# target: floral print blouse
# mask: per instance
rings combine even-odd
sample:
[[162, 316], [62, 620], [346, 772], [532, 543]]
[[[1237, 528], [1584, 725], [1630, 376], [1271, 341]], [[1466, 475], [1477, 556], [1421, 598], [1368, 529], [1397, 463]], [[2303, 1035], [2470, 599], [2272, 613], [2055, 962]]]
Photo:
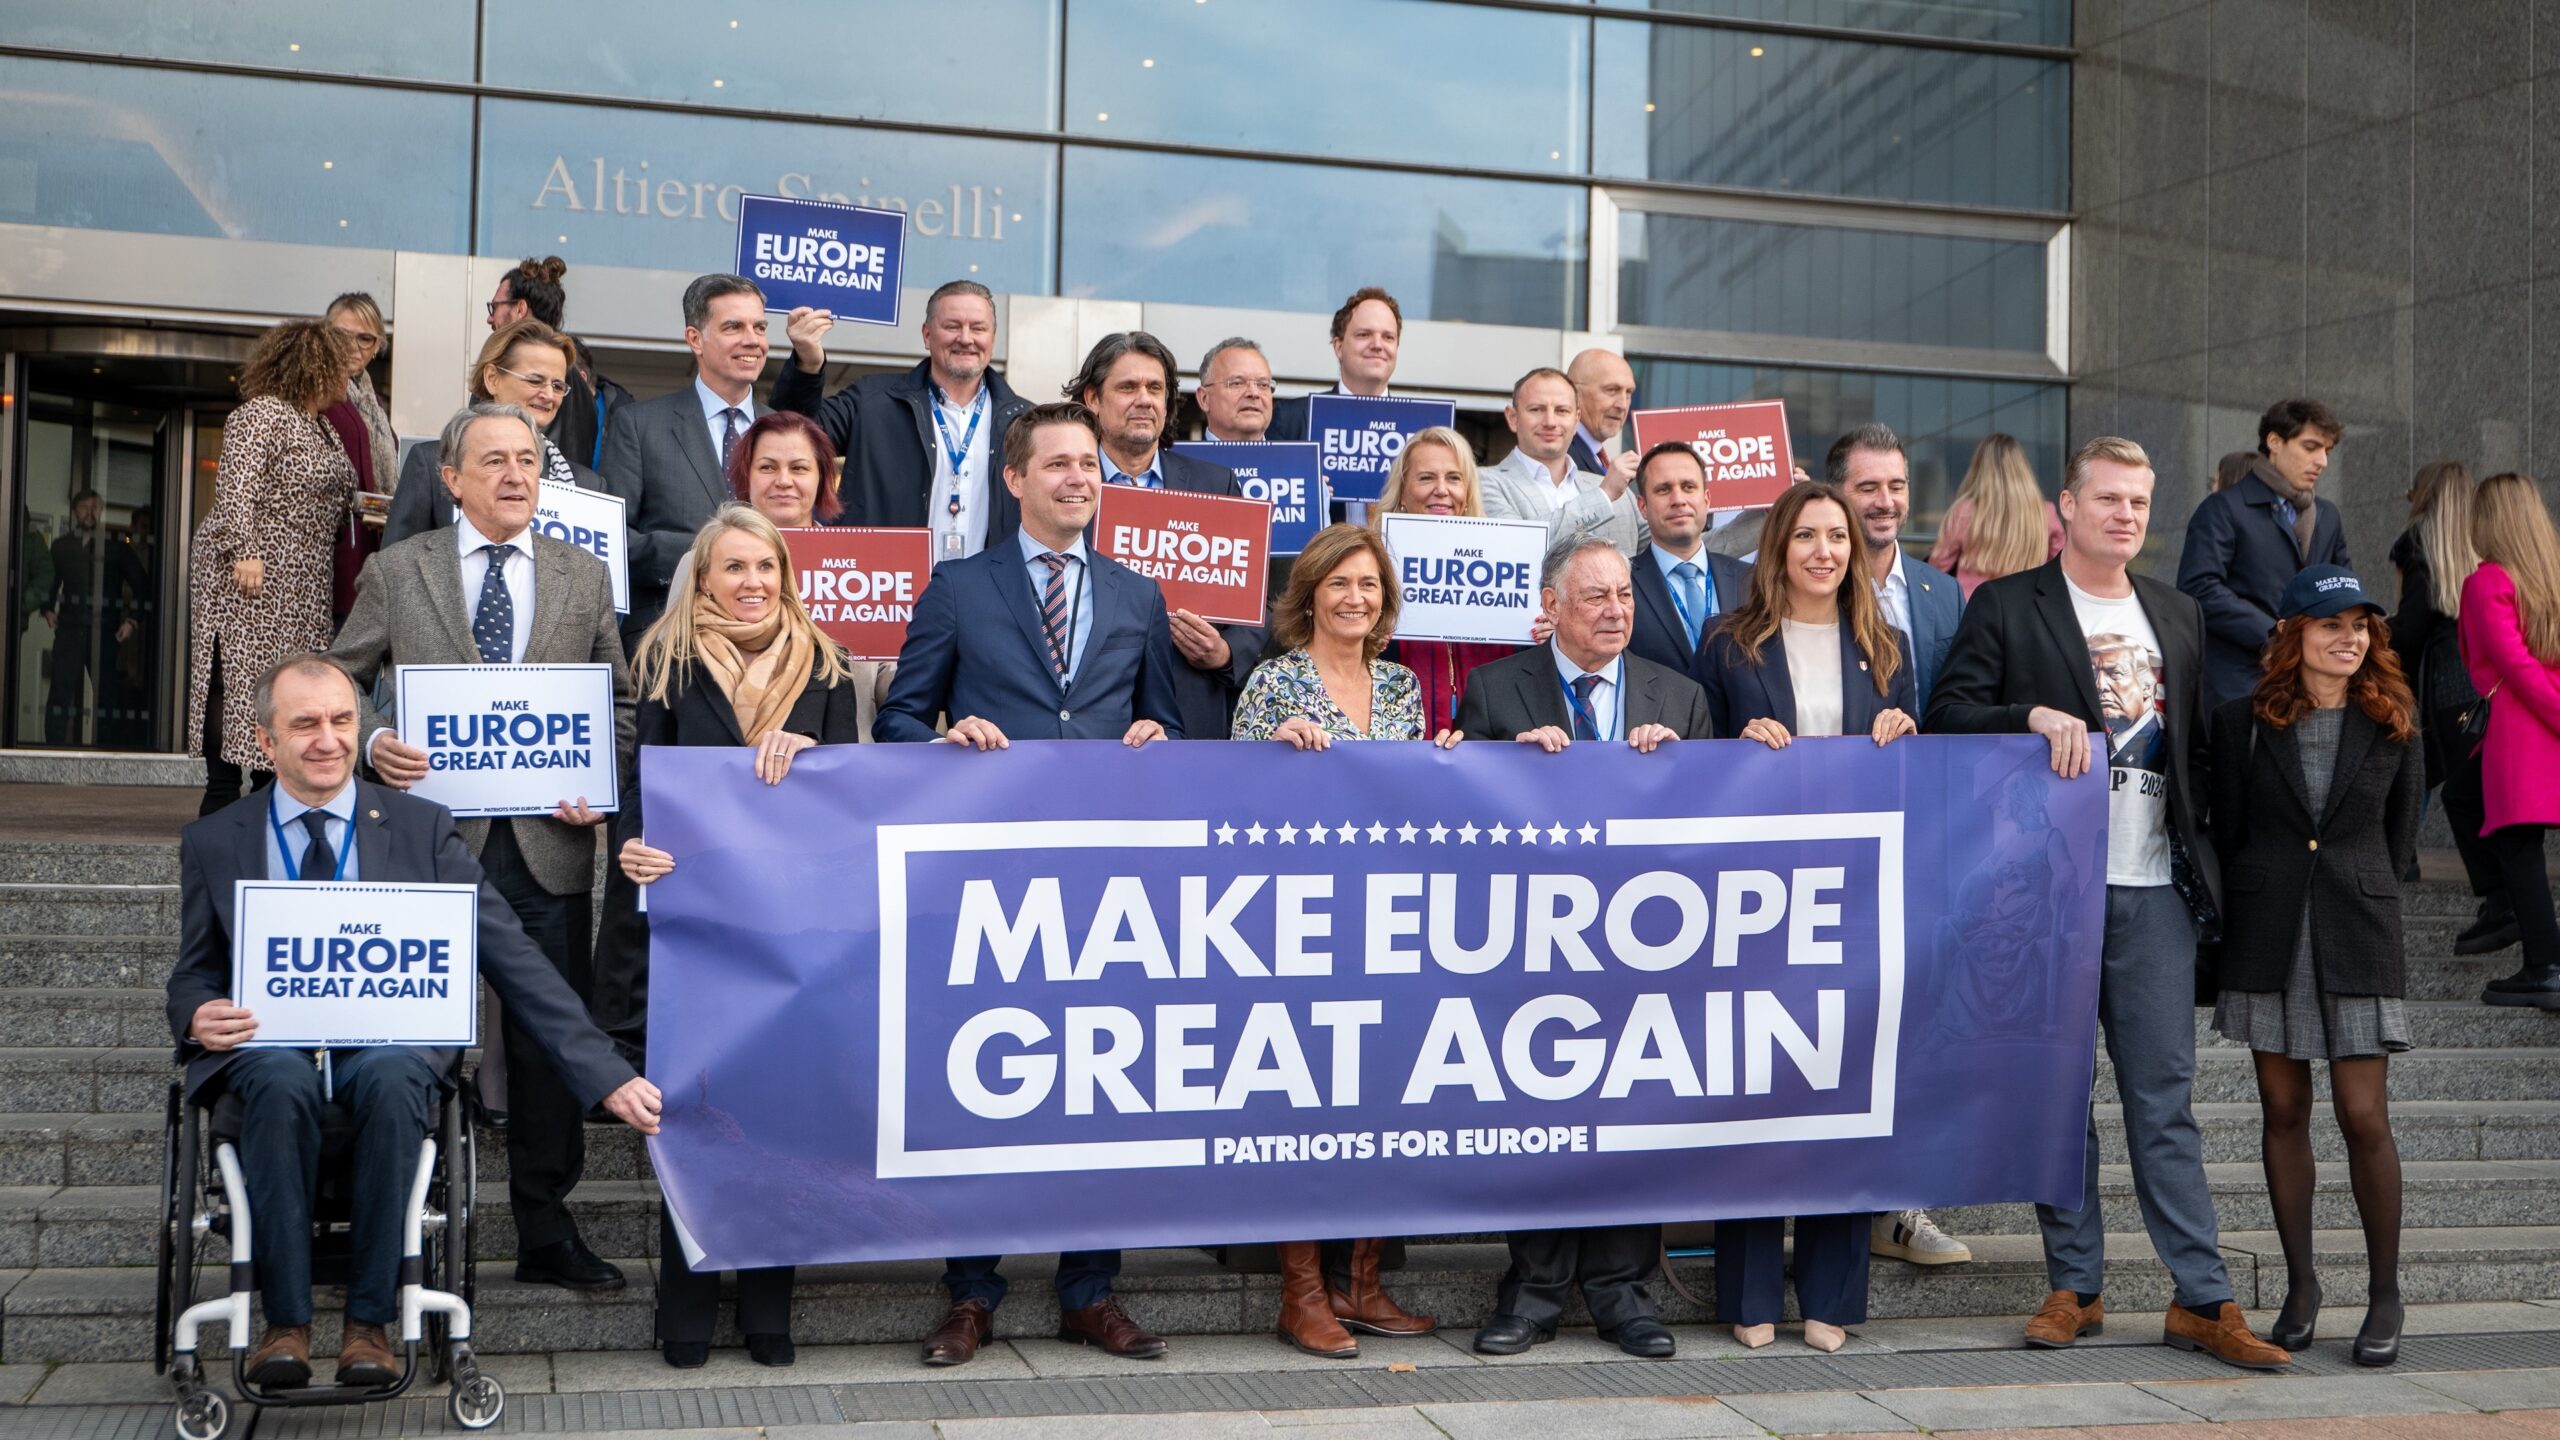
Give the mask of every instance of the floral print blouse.
[[1425, 738], [1417, 677], [1404, 666], [1382, 659], [1371, 662], [1372, 698], [1371, 724], [1365, 732], [1356, 727], [1330, 696], [1309, 653], [1300, 648], [1259, 665], [1251, 674], [1237, 704], [1231, 734], [1238, 740], [1270, 740], [1286, 721], [1303, 715], [1335, 740], [1411, 740]]

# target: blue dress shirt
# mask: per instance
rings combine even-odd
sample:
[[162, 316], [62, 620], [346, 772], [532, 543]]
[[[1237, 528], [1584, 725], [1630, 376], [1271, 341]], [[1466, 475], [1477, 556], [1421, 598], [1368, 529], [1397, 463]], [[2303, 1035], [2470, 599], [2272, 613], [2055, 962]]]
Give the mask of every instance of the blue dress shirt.
[[[1086, 652], [1086, 644], [1093, 622], [1093, 591], [1089, 561], [1081, 535], [1061, 553], [1070, 558], [1063, 578], [1069, 600], [1070, 630], [1067, 673], [1070, 683]], [[1038, 612], [1048, 582], [1049, 568], [1040, 557], [1050, 551], [1023, 529], [1017, 529], [1016, 535], [1031, 588], [1034, 611]]]
[[[306, 806], [289, 795], [280, 784], [271, 787], [271, 816], [265, 849], [269, 880], [284, 880], [301, 870], [301, 863], [309, 845], [309, 832], [301, 817], [317, 808], [332, 817], [325, 827], [333, 850], [345, 860], [343, 872], [336, 875], [300, 873], [303, 881], [360, 880], [360, 864], [352, 846], [352, 821], [355, 807], [356, 785], [351, 778], [334, 797], [318, 807]], [[291, 846], [289, 867], [283, 845]]]

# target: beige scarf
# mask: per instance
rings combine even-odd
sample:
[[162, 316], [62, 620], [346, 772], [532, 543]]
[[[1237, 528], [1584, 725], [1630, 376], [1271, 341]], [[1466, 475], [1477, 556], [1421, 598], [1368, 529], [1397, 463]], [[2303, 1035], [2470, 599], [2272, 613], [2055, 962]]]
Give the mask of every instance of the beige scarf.
[[398, 453], [396, 436], [383, 405], [368, 375], [360, 374], [350, 379], [348, 388], [349, 397], [362, 419], [370, 441], [374, 489], [389, 495], [395, 491], [398, 478]]
[[694, 597], [693, 626], [696, 656], [727, 697], [738, 720], [740, 731], [750, 745], [783, 725], [805, 689], [814, 669], [814, 647], [806, 629], [789, 625], [787, 612], [778, 604], [759, 622], [742, 622], [728, 615], [698, 591]]
[[2313, 488], [2296, 488], [2277, 470], [2268, 458], [2261, 456], [2253, 462], [2252, 471], [2270, 491], [2292, 503], [2297, 508], [2293, 528], [2299, 560], [2307, 562], [2317, 524], [2317, 511]]

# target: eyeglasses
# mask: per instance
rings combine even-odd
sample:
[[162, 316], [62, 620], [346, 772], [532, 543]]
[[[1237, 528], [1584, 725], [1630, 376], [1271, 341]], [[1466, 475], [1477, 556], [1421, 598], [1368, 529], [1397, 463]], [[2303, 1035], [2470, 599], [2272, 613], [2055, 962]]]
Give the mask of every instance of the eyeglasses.
[[1268, 396], [1276, 392], [1276, 384], [1271, 378], [1237, 376], [1220, 381], [1216, 387], [1232, 395], [1256, 393]]
[[492, 367], [527, 384], [555, 395], [564, 396], [568, 393], [569, 386], [566, 380], [516, 372], [501, 364], [493, 363]]
[[367, 350], [378, 349], [383, 342], [380, 336], [368, 331], [347, 329], [340, 326], [340, 333], [350, 341]]

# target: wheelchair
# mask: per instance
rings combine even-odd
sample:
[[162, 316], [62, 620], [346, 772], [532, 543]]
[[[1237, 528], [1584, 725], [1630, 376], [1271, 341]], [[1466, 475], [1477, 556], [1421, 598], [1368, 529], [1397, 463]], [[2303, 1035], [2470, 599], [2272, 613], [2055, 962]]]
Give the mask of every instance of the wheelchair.
[[[253, 1407], [335, 1406], [387, 1401], [408, 1392], [424, 1364], [434, 1380], [448, 1385], [447, 1413], [464, 1430], [486, 1430], [503, 1414], [506, 1395], [498, 1379], [479, 1371], [470, 1341], [476, 1282], [473, 1249], [477, 1172], [474, 1127], [467, 1112], [468, 1079], [442, 1088], [406, 1207], [398, 1282], [399, 1314], [392, 1339], [403, 1351], [399, 1377], [381, 1386], [322, 1384], [277, 1390], [251, 1384], [245, 1360], [254, 1342], [251, 1305], [258, 1291], [247, 1196], [237, 1151], [243, 1106], [227, 1092], [210, 1104], [186, 1102], [181, 1081], [172, 1081], [167, 1098], [154, 1362], [175, 1386], [174, 1423], [181, 1440], [220, 1440], [233, 1420], [230, 1400], [212, 1383], [197, 1354], [202, 1327], [226, 1324], [234, 1388]], [[325, 1107], [313, 1218], [312, 1275], [314, 1286], [345, 1283], [352, 1185], [344, 1159], [353, 1141], [353, 1116], [342, 1103]], [[223, 1236], [229, 1253], [228, 1293], [197, 1300], [197, 1267], [208, 1236]]]

